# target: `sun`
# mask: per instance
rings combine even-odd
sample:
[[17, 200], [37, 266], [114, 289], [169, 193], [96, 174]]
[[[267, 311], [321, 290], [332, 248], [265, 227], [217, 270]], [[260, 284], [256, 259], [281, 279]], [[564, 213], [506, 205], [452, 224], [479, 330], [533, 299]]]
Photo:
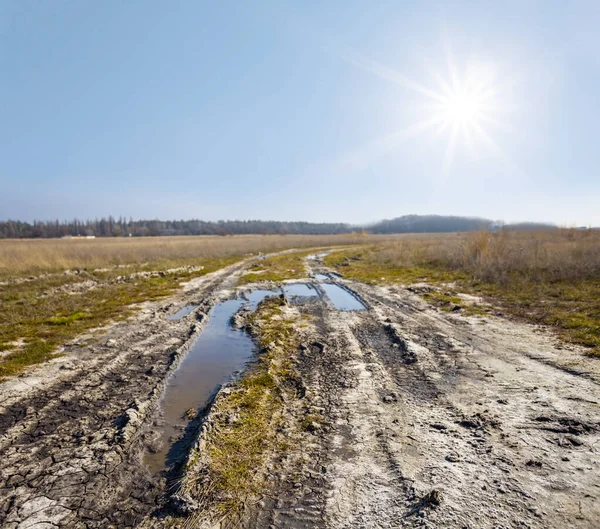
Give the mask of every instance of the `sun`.
[[448, 138], [444, 160], [444, 174], [449, 173], [457, 152], [462, 146], [473, 155], [481, 156], [484, 152], [492, 152], [496, 155], [505, 156], [491, 135], [491, 130], [498, 125], [504, 126], [502, 119], [502, 109], [506, 107], [502, 94], [503, 86], [492, 73], [495, 69], [490, 65], [469, 65], [460, 71], [452, 57], [448, 63], [448, 71], [445, 76], [438, 72], [433, 75], [437, 85], [431, 88], [420, 85], [418, 91], [429, 100], [427, 123], [437, 126], [438, 134], [445, 132]]
[[512, 127], [508, 121], [515, 112], [514, 90], [518, 80], [489, 57], [470, 55], [466, 61], [460, 63], [452, 53], [449, 44], [444, 49], [444, 60], [437, 63], [438, 67], [424, 67], [428, 79], [425, 83], [405, 76], [400, 72], [359, 54], [346, 54], [341, 57], [349, 63], [396, 85], [416, 96], [410, 103], [418, 118], [404, 128], [371, 141], [356, 150], [351, 158], [354, 164], [356, 158], [367, 158], [394, 151], [397, 145], [415, 137], [429, 134], [431, 139], [446, 137], [442, 176], [449, 176], [457, 154], [474, 160], [489, 156], [506, 161], [511, 161], [493, 137], [499, 131], [511, 131]]
[[470, 124], [475, 121], [479, 121], [482, 116], [483, 110], [483, 106], [478, 94], [472, 93], [463, 93], [459, 92], [453, 94], [448, 97], [443, 105], [445, 107], [446, 119], [452, 123], [461, 125]]

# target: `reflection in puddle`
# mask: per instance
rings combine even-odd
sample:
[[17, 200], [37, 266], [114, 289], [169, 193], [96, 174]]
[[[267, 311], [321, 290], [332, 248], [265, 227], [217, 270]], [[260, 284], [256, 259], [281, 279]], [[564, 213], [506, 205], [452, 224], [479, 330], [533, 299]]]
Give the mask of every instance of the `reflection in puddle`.
[[249, 293], [244, 294], [244, 298], [250, 303], [245, 303], [245, 306], [249, 307], [250, 309], [254, 310], [257, 306], [265, 297], [270, 296], [274, 296], [278, 295], [278, 292], [269, 290], [258, 289], [260, 290], [255, 290]]
[[186, 305], [181, 309], [177, 312], [168, 316], [169, 321], [170, 320], [179, 320], [183, 318], [189, 314], [196, 308], [197, 308], [197, 305]]
[[172, 443], [181, 435], [189, 421], [185, 416], [187, 410], [196, 410], [205, 406], [220, 384], [227, 382], [235, 373], [243, 369], [254, 351], [254, 343], [248, 334], [229, 325], [231, 317], [244, 305], [254, 309], [262, 299], [275, 292], [263, 290], [254, 292], [246, 296], [248, 300], [235, 299], [222, 302], [214, 307], [205, 328], [169, 380], [161, 403], [164, 416], [164, 423], [161, 427], [160, 440], [154, 452], [145, 454], [145, 461], [151, 472], [157, 472], [169, 467], [182, 456], [185, 447], [180, 443]]
[[362, 310], [366, 309], [365, 305], [356, 297], [346, 290], [335, 284], [329, 283], [324, 283], [320, 285], [337, 310], [345, 311], [358, 310]]
[[330, 278], [330, 276], [326, 274], [315, 274], [314, 277], [318, 280], [322, 281], [329, 280]]
[[311, 285], [304, 283], [296, 283], [292, 284], [286, 285], [283, 288], [285, 295], [288, 299], [292, 299], [296, 297], [313, 297], [318, 296], [317, 290]]

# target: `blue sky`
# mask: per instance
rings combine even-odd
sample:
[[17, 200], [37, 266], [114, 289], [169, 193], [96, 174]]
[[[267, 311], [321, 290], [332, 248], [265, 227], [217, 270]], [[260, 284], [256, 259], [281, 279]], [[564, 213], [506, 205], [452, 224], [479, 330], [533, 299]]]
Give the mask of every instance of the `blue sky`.
[[0, 0], [0, 219], [90, 218], [107, 215], [141, 218], [265, 219], [364, 222], [412, 213], [474, 215], [497, 219], [553, 221], [566, 225], [600, 225], [600, 151], [597, 127], [600, 109], [600, 2], [400, 2], [396, 1], [258, 2], [50, 1]]

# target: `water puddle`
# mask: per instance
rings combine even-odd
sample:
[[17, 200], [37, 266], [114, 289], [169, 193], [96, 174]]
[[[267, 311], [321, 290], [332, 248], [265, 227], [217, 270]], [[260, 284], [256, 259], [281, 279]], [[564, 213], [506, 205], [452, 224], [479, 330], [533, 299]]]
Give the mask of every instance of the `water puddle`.
[[153, 453], [146, 453], [145, 462], [151, 471], [155, 473], [169, 467], [183, 456], [186, 449], [185, 440], [175, 442], [185, 430], [191, 420], [185, 416], [188, 410], [195, 411], [205, 406], [221, 384], [227, 382], [237, 372], [243, 369], [254, 352], [254, 343], [248, 334], [231, 326], [230, 319], [244, 304], [253, 310], [267, 295], [275, 295], [275, 292], [262, 290], [249, 293], [245, 299], [235, 299], [222, 302], [213, 308], [208, 323], [178, 367], [168, 383], [161, 403], [165, 422], [161, 427], [160, 438]]
[[[279, 295], [281, 291], [257, 290], [245, 294], [240, 298], [221, 302], [212, 309], [205, 327], [168, 381], [161, 403], [164, 421], [158, 429], [152, 451], [145, 454], [144, 460], [149, 469], [155, 473], [169, 468], [182, 459], [187, 451], [190, 437], [186, 433], [186, 428], [193, 428], [191, 421], [197, 411], [207, 404], [221, 385], [243, 370], [254, 353], [255, 345], [247, 333], [230, 325], [232, 316], [244, 306], [254, 310], [265, 297]], [[345, 311], [362, 310], [366, 308], [352, 293], [333, 283], [323, 282], [319, 285], [337, 309]], [[321, 296], [317, 286], [307, 283], [285, 284], [282, 289], [287, 299], [294, 303], [301, 303], [307, 299]], [[181, 319], [197, 307], [188, 304], [168, 319]], [[331, 279], [331, 275], [317, 274], [315, 279], [322, 281]]]
[[247, 300], [246, 306], [251, 309], [254, 310], [263, 299], [268, 296], [274, 296], [278, 295], [278, 292], [271, 290], [263, 290], [259, 289], [253, 291], [249, 293], [244, 294], [244, 299]]
[[288, 300], [293, 301], [297, 298], [315, 297], [319, 295], [315, 287], [309, 284], [303, 283], [293, 283], [295, 284], [284, 285], [283, 290], [285, 295]]
[[192, 312], [199, 305], [186, 305], [181, 309], [177, 312], [168, 316], [169, 321], [170, 320], [179, 320], [183, 318]]
[[348, 291], [335, 284], [329, 283], [323, 283], [320, 285], [337, 310], [347, 311], [360, 310], [365, 310], [366, 306], [356, 297]]

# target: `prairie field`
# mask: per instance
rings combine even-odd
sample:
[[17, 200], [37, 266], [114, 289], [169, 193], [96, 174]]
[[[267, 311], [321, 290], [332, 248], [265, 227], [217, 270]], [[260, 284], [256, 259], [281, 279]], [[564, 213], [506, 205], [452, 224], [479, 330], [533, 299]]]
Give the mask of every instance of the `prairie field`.
[[[182, 282], [226, 266], [251, 255], [291, 248], [349, 246], [344, 250], [332, 253], [325, 260], [346, 277], [373, 283], [397, 282], [407, 284], [422, 282], [444, 285], [442, 289], [425, 294], [426, 299], [447, 309], [460, 305], [459, 292], [477, 294], [501, 305], [507, 313], [554, 327], [568, 340], [588, 347], [596, 355], [600, 348], [600, 231], [555, 230], [535, 232], [487, 232], [374, 236], [361, 234], [332, 236], [274, 235], [18, 240], [0, 240], [0, 352], [0, 377], [18, 373], [28, 365], [49, 359], [58, 345], [78, 334], [111, 320], [129, 316], [133, 304], [166, 296], [176, 291]], [[307, 251], [257, 262], [239, 282], [244, 283], [260, 280], [298, 279], [304, 274], [302, 261]]]

